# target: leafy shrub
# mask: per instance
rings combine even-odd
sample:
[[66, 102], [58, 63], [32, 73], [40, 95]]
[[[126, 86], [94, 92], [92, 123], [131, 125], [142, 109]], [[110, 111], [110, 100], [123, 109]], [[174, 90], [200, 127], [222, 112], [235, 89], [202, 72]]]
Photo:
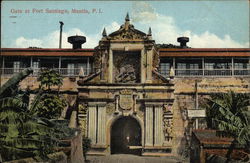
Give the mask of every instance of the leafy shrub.
[[50, 119], [54, 119], [59, 117], [61, 114], [61, 113], [65, 106], [66, 108], [66, 103], [64, 99], [60, 98], [61, 97], [53, 94], [43, 94], [41, 98], [39, 103], [36, 107], [32, 108], [33, 110], [31, 111], [39, 117], [42, 117]]

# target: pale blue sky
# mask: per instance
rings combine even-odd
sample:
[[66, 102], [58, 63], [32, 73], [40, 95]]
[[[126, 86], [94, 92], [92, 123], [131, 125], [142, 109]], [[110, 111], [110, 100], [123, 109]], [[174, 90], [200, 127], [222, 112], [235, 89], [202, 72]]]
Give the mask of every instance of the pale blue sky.
[[[35, 40], [39, 42], [37, 46], [54, 46], [52, 45], [47, 45], [44, 37], [48, 36], [55, 31], [59, 31], [59, 21], [63, 21], [65, 25], [63, 29], [66, 33], [75, 28], [79, 29], [80, 31], [89, 36], [93, 43], [91, 45], [101, 37], [102, 28], [113, 24], [114, 28], [118, 25], [124, 24], [124, 17], [129, 11], [131, 20], [135, 27], [147, 33], [149, 26], [152, 26], [153, 37], [155, 33], [156, 42], [163, 43], [170, 43], [177, 44], [173, 40], [180, 35], [189, 35], [197, 43], [190, 43], [195, 47], [199, 46], [204, 47], [217, 47], [213, 44], [203, 45], [202, 40], [213, 41], [213, 39], [218, 42], [218, 48], [229, 45], [233, 47], [249, 47], [249, 1], [242, 1], [154, 1], [137, 2], [133, 1], [108, 1], [104, 2], [92, 1], [78, 1], [74, 2], [66, 1], [26, 1], [28, 2], [6, 1], [2, 2], [2, 16], [1, 21], [2, 35], [1, 37], [2, 47], [22, 47], [22, 43], [31, 43], [27, 41]], [[45, 13], [46, 8], [52, 9], [69, 10], [68, 14]], [[79, 9], [85, 9], [90, 11], [90, 14], [75, 14], [71, 13], [72, 8]], [[43, 13], [32, 13], [32, 9], [43, 9]], [[22, 10], [22, 13], [12, 13], [10, 9]], [[101, 9], [102, 13], [92, 13], [93, 8], [97, 10]], [[30, 13], [24, 13], [26, 9], [30, 9]], [[22, 36], [23, 41], [16, 41]], [[110, 33], [114, 31], [106, 31]], [[107, 29], [113, 29], [112, 27]], [[197, 42], [201, 42], [199, 45]]]

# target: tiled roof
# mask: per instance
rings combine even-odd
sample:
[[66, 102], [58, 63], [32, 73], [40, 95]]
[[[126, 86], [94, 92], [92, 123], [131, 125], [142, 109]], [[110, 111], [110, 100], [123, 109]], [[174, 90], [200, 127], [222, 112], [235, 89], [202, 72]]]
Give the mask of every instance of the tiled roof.
[[244, 57], [249, 56], [250, 58], [250, 48], [187, 48], [185, 49], [159, 49], [159, 53], [161, 57], [197, 57], [208, 56], [212, 57], [221, 56], [232, 56]]
[[6, 56], [93, 56], [94, 52], [94, 49], [48, 49], [30, 48], [2, 48], [1, 51], [1, 55]]
[[197, 139], [198, 139], [201, 144], [231, 144], [231, 141], [234, 139], [229, 137], [224, 137], [218, 136], [218, 133], [217, 135], [216, 130], [209, 130], [197, 129], [199, 130], [194, 130], [193, 133]]
[[[198, 57], [207, 56], [214, 57], [219, 56], [246, 57], [250, 57], [250, 48], [188, 48], [184, 49], [168, 48], [160, 48], [159, 51], [160, 57]], [[52, 49], [44, 48], [46, 49], [40, 48], [42, 49], [36, 48], [2, 48], [1, 51], [1, 55], [6, 56], [93, 56], [95, 50], [93, 49]]]

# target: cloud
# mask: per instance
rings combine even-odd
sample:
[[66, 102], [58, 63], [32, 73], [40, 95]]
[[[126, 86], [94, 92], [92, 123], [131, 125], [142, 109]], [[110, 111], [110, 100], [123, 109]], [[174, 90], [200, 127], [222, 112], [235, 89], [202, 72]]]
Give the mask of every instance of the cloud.
[[137, 22], [149, 22], [155, 20], [157, 17], [153, 7], [147, 3], [145, 2], [134, 2], [132, 7], [132, 16], [133, 14], [132, 22], [136, 23]]
[[17, 38], [15, 42], [15, 47], [20, 47], [20, 48], [32, 46], [36, 46], [41, 47], [42, 43], [42, 41], [38, 39], [27, 39], [22, 36], [22, 37]]
[[188, 37], [190, 37], [190, 41], [189, 46], [193, 47], [208, 48], [206, 47], [213, 48], [245, 48], [249, 47], [248, 43], [242, 44], [239, 43], [235, 41], [228, 35], [226, 35], [222, 38], [221, 38], [214, 34], [207, 31], [203, 33], [200, 35], [194, 34], [189, 31], [188, 31], [186, 35]]
[[[220, 37], [215, 34], [208, 31], [198, 34], [193, 31], [189, 29], [185, 30], [180, 29], [176, 24], [174, 18], [166, 15], [159, 14], [155, 10], [151, 5], [146, 2], [133, 2], [132, 10], [131, 21], [135, 26], [135, 28], [142, 29], [142, 31], [147, 32], [150, 26], [152, 30], [153, 39], [155, 39], [156, 43], [163, 43], [167, 44], [169, 43], [173, 44], [178, 45], [177, 38], [182, 36], [186, 36], [191, 39], [187, 45], [193, 48], [248, 48], [250, 42], [240, 43], [232, 39], [229, 34], [222, 37]], [[107, 33], [107, 35], [119, 29], [121, 24], [119, 24], [114, 20], [111, 24], [105, 25], [99, 29], [100, 33], [96, 34], [87, 34], [83, 31], [77, 28], [73, 28], [69, 30], [62, 33], [62, 48], [70, 48], [73, 46], [67, 42], [67, 37], [74, 35], [82, 35], [86, 37], [87, 43], [83, 44], [83, 48], [93, 48], [97, 46], [98, 42], [101, 38], [102, 31], [105, 26]], [[43, 37], [39, 38], [26, 38], [23, 36], [16, 39], [12, 47], [26, 48], [32, 46], [40, 47], [45, 48], [55, 48], [59, 47], [59, 30], [56, 30]]]
[[[55, 48], [59, 47], [59, 30], [56, 30], [41, 38], [27, 38], [23, 37], [23, 36], [16, 39], [14, 45], [12, 46], [19, 48], [37, 47], [48, 48]], [[93, 48], [98, 45], [98, 38], [99, 40], [101, 36], [97, 35], [86, 35], [84, 32], [77, 28], [74, 28], [62, 33], [62, 48], [72, 48], [72, 45], [66, 41], [69, 36], [77, 35], [81, 35], [86, 37], [86, 43], [85, 43], [81, 46], [84, 48]]]
[[113, 32], [118, 30], [120, 27], [120, 26], [117, 22], [113, 22], [109, 25], [108, 25], [105, 27], [106, 29], [107, 34], [109, 34]]
[[138, 26], [144, 28], [146, 31], [145, 27], [151, 27], [152, 29], [153, 39], [155, 39], [157, 44], [158, 43], [169, 43], [178, 45], [177, 38], [182, 36], [186, 36], [190, 38], [190, 43], [189, 41], [188, 46], [195, 48], [248, 48], [249, 46], [249, 42], [241, 43], [238, 42], [232, 39], [229, 34], [225, 35], [224, 37], [220, 37], [208, 31], [204, 31], [203, 33], [199, 34], [197, 34], [190, 30], [182, 30], [177, 26], [173, 17], [162, 15], [156, 12], [155, 11], [148, 3], [144, 2], [134, 2], [133, 6], [132, 15], [132, 21], [138, 23]]
[[[16, 39], [12, 47], [21, 48], [35, 47], [48, 48], [55, 48], [59, 47], [59, 30], [56, 30], [43, 37], [39, 38], [26, 38], [22, 36]], [[70, 36], [78, 35], [85, 36], [86, 38], [86, 43], [85, 43], [81, 46], [84, 48], [93, 48], [97, 46], [98, 44], [98, 42], [101, 38], [102, 37], [101, 32], [97, 34], [85, 34], [84, 32], [77, 28], [73, 28], [69, 30], [62, 33], [62, 48], [72, 48], [72, 46], [69, 42], [68, 44], [67, 38]], [[107, 32], [107, 34], [109, 34], [119, 29], [121, 27], [120, 26], [117, 22], [113, 21], [110, 25], [104, 25], [102, 29], [105, 27]]]

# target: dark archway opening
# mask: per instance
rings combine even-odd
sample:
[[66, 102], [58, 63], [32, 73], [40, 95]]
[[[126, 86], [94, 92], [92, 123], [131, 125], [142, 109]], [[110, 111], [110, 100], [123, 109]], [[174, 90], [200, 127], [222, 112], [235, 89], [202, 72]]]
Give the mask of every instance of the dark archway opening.
[[131, 117], [123, 117], [119, 119], [113, 124], [111, 131], [111, 154], [131, 154], [140, 155], [141, 153], [141, 149], [136, 149], [132, 147], [141, 146], [141, 128], [137, 120]]

